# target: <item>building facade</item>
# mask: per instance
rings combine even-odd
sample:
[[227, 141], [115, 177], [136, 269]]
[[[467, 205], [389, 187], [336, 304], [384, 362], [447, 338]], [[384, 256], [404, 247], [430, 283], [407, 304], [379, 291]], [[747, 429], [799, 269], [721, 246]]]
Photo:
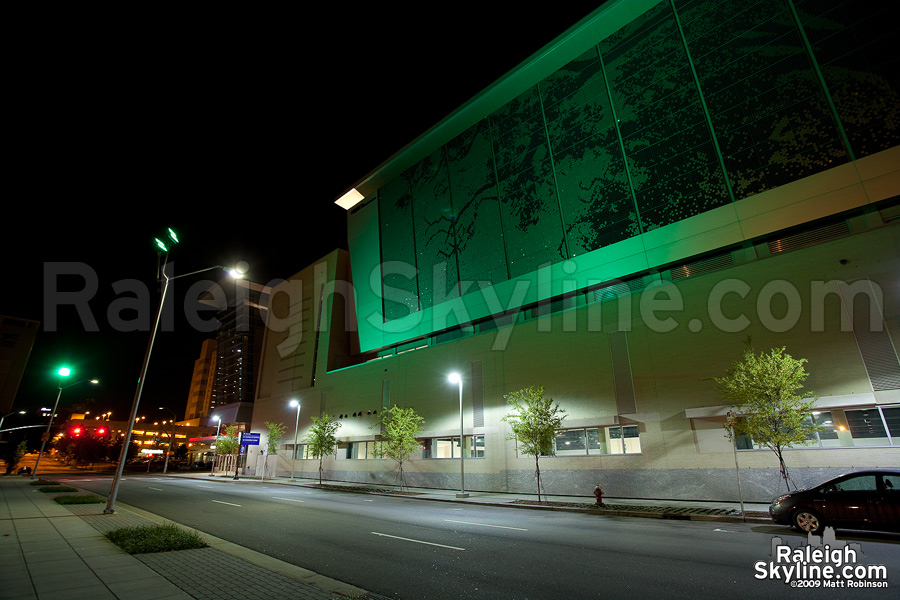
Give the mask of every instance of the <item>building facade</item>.
[[[328, 478], [393, 484], [397, 466], [376, 454], [379, 415], [393, 405], [413, 407], [425, 420], [421, 454], [403, 466], [407, 483], [425, 487], [460, 488], [460, 420], [457, 386], [446, 381], [450, 372], [462, 373], [466, 486], [474, 490], [534, 491], [534, 461], [519, 454], [503, 417], [510, 411], [503, 395], [528, 386], [541, 386], [566, 410], [565, 430], [556, 439], [554, 456], [542, 459], [542, 478], [551, 494], [589, 495], [599, 482], [608, 496], [767, 501], [779, 488], [776, 460], [751, 442], [735, 450], [724, 432], [725, 407], [710, 380], [739, 359], [748, 336], [758, 350], [779, 347], [807, 360], [821, 431], [806, 447], [790, 450], [786, 460], [798, 487], [851, 468], [897, 465], [900, 453], [900, 68], [893, 48], [898, 26], [880, 2], [770, 0], [750, 6], [710, 0], [609, 1], [412, 143], [355, 186], [356, 204], [347, 203], [349, 255], [334, 252], [271, 291], [278, 324], [267, 327], [252, 427], [264, 433], [264, 421], [294, 422], [290, 399], [301, 401], [298, 440], [309, 428], [311, 417], [326, 413], [341, 421], [339, 449], [325, 463]], [[293, 451], [297, 473], [317, 473], [318, 463], [290, 443], [278, 469], [288, 472]]]
[[195, 362], [191, 380], [189, 396], [184, 417], [185, 421], [209, 417], [212, 404], [212, 391], [216, 370], [216, 358], [218, 342], [214, 339], [204, 340], [201, 346], [200, 356]]
[[36, 321], [0, 315], [0, 414], [5, 415], [11, 411], [22, 377], [33, 347], [34, 342], [40, 323]]

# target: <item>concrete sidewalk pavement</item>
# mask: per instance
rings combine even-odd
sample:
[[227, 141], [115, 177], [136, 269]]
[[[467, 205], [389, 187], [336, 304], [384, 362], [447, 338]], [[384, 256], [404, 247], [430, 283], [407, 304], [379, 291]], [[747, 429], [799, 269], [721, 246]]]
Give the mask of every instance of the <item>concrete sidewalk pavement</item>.
[[[210, 548], [139, 555], [130, 555], [105, 538], [103, 533], [111, 529], [165, 522], [157, 516], [119, 504], [114, 515], [101, 514], [106, 504], [60, 505], [52, 500], [53, 493], [42, 493], [29, 477], [0, 477], [0, 596], [5, 600], [112, 600], [182, 600], [199, 599], [220, 600], [258, 598], [286, 598], [306, 600], [326, 600], [375, 597], [362, 590], [202, 533]], [[66, 481], [76, 488], [78, 481]]]

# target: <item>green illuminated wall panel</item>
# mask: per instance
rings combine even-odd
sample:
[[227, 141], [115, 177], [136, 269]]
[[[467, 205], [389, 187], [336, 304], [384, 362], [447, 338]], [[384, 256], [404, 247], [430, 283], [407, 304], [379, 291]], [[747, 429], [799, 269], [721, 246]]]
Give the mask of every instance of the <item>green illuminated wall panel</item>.
[[553, 175], [552, 165], [538, 88], [532, 87], [490, 117], [491, 128], [501, 204], [501, 210], [510, 276], [514, 277], [535, 271], [543, 265], [555, 263], [566, 258], [565, 243]]
[[[570, 258], [584, 280], [613, 278], [713, 250], [745, 234], [735, 219], [758, 214], [747, 203], [782, 186], [896, 146], [900, 140], [900, 64], [896, 50], [897, 26], [889, 4], [868, 0], [662, 0], [654, 4], [628, 0], [581, 27], [573, 37], [534, 59], [534, 63], [565, 57], [549, 69], [525, 67], [460, 110], [459, 127], [435, 128], [443, 132], [406, 155], [391, 182], [378, 188], [380, 255], [385, 266], [381, 302], [388, 334], [374, 333], [368, 347], [381, 347], [455, 326], [443, 319], [449, 306], [460, 325], [491, 315], [492, 309], [476, 291], [491, 285], [505, 308], [515, 286], [525, 279], [546, 287], [529, 291], [528, 303], [547, 299], [554, 287], [536, 275], [546, 265], [556, 274]], [[691, 241], [677, 247], [686, 231]], [[360, 297], [367, 306], [380, 300]]]
[[422, 308], [431, 307], [435, 301], [440, 302], [449, 296], [457, 295], [458, 277], [455, 232], [447, 169], [443, 148], [440, 148], [407, 172], [415, 217], [414, 230], [414, 239], [416, 251], [416, 264], [419, 274], [418, 281], [419, 301]]
[[680, 18], [723, 155], [736, 198], [744, 198], [843, 163], [849, 159], [789, 5], [783, 0], [764, 0], [751, 4], [736, 5], [729, 0], [698, 2], [677, 1]]
[[392, 320], [419, 310], [417, 283], [416, 277], [409, 277], [409, 271], [414, 268], [416, 260], [415, 246], [412, 242], [413, 222], [413, 214], [412, 201], [407, 180], [401, 178], [391, 182], [380, 190], [379, 210], [381, 253], [382, 262], [385, 267], [383, 271], [383, 308], [385, 320]]
[[889, 2], [846, 0], [795, 0], [797, 12], [818, 63], [855, 157], [867, 156], [897, 145], [900, 140], [900, 53], [898, 49], [896, 3]]
[[730, 200], [680, 32], [669, 3], [661, 3], [599, 44], [616, 111], [636, 197], [642, 232], [673, 223], [725, 204]]
[[466, 282], [479, 282], [479, 286], [498, 283], [507, 280], [508, 276], [498, 194], [487, 121], [482, 120], [447, 145], [449, 171], [453, 201], [460, 280]]
[[566, 235], [570, 257], [578, 256], [638, 234], [637, 217], [624, 166], [624, 161], [615, 126], [615, 122], [597, 50], [593, 48], [541, 83], [543, 102], [553, 154], [563, 220], [567, 224]]

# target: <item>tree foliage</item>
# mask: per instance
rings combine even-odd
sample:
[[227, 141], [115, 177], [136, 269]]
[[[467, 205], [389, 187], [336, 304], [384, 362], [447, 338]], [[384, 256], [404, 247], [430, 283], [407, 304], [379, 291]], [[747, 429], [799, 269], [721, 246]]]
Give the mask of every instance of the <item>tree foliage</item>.
[[377, 451], [380, 456], [390, 458], [398, 462], [399, 468], [399, 477], [401, 489], [404, 485], [403, 474], [403, 462], [409, 458], [412, 453], [422, 448], [417, 438], [422, 430], [424, 422], [424, 418], [417, 414], [413, 407], [405, 408], [397, 406], [393, 406], [383, 413], [381, 422], [382, 430], [382, 440], [378, 447]]
[[815, 395], [810, 392], [799, 394], [808, 375], [804, 367], [807, 359], [795, 359], [785, 352], [785, 346], [757, 353], [748, 338], [742, 359], [733, 364], [724, 377], [713, 378], [722, 397], [733, 409], [729, 413], [725, 426], [729, 437], [733, 442], [735, 436], [745, 436], [764, 447], [773, 451], [778, 459], [781, 477], [790, 492], [790, 483], [788, 470], [784, 461], [784, 450], [795, 445], [804, 445], [815, 439], [815, 433], [819, 428], [810, 416], [815, 403]]
[[279, 423], [266, 421], [264, 424], [267, 429], [267, 442], [266, 455], [277, 455], [277, 451], [286, 429], [286, 425]]
[[216, 438], [216, 453], [223, 455], [237, 454], [239, 451], [239, 434], [237, 426], [232, 424], [225, 427], [224, 433]]
[[505, 439], [517, 441], [519, 453], [535, 458], [535, 475], [537, 483], [538, 501], [541, 502], [541, 479], [539, 461], [541, 455], [554, 455], [553, 441], [556, 435], [562, 428], [562, 424], [566, 416], [565, 411], [549, 397], [544, 395], [544, 387], [531, 386], [508, 394], [504, 396], [512, 411], [501, 419], [509, 424], [511, 430]]
[[323, 466], [323, 458], [335, 452], [335, 448], [337, 444], [336, 430], [341, 427], [341, 423], [334, 420], [332, 416], [326, 413], [319, 417], [312, 417], [312, 425], [306, 439], [309, 454], [319, 459], [319, 483], [322, 484]]
[[5, 474], [10, 475], [16, 468], [21, 460], [27, 452], [27, 442], [23, 439], [17, 445], [12, 441], [7, 442], [6, 444], [0, 445], [0, 449], [3, 449], [2, 457], [6, 464]]

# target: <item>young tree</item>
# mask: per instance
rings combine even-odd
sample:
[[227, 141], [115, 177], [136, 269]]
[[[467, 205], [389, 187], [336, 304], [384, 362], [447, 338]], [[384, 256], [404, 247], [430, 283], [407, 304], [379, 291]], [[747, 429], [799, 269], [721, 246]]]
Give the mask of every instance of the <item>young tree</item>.
[[27, 452], [27, 442], [23, 439], [16, 445], [12, 440], [0, 447], [4, 450], [2, 457], [6, 464], [6, 475], [12, 474], [21, 460]]
[[267, 421], [263, 423], [267, 429], [267, 438], [266, 451], [262, 458], [264, 462], [263, 467], [263, 472], [262, 476], [264, 480], [268, 462], [268, 457], [277, 455], [279, 445], [280, 445], [284, 432], [287, 429], [285, 424]]
[[226, 426], [224, 433], [216, 438], [216, 450], [217, 454], [224, 455], [237, 454], [239, 451], [239, 433], [237, 428], [234, 424]]
[[319, 482], [321, 486], [323, 475], [323, 460], [324, 456], [334, 453], [337, 443], [336, 432], [341, 426], [340, 422], [333, 420], [333, 417], [326, 413], [319, 417], [312, 417], [312, 425], [306, 439], [309, 454], [319, 459]]
[[507, 394], [504, 397], [513, 410], [501, 419], [509, 424], [511, 430], [506, 439], [517, 440], [519, 452], [527, 456], [533, 456], [535, 461], [535, 475], [537, 483], [538, 502], [541, 502], [541, 479], [539, 461], [541, 455], [554, 455], [553, 441], [556, 435], [562, 428], [562, 423], [566, 416], [564, 410], [549, 397], [544, 397], [544, 388], [531, 386], [521, 390]]
[[808, 392], [803, 396], [798, 394], [808, 376], [804, 366], [806, 359], [795, 359], [785, 353], [785, 347], [771, 349], [768, 353], [764, 352], [755, 353], [749, 338], [741, 361], [736, 361], [723, 377], [713, 378], [723, 399], [733, 407], [724, 425], [732, 442], [735, 436], [746, 436], [762, 446], [773, 451], [778, 459], [781, 476], [789, 492], [790, 488], [788, 471], [784, 459], [784, 450], [795, 445], [805, 445], [815, 438], [815, 432], [819, 429], [811, 415], [816, 396]]
[[417, 438], [421, 431], [424, 423], [424, 418], [417, 414], [413, 408], [405, 408], [397, 406], [393, 406], [383, 413], [381, 422], [382, 430], [382, 441], [377, 451], [380, 456], [390, 458], [398, 462], [399, 468], [399, 478], [401, 491], [404, 487], [403, 464], [416, 450], [422, 448]]

